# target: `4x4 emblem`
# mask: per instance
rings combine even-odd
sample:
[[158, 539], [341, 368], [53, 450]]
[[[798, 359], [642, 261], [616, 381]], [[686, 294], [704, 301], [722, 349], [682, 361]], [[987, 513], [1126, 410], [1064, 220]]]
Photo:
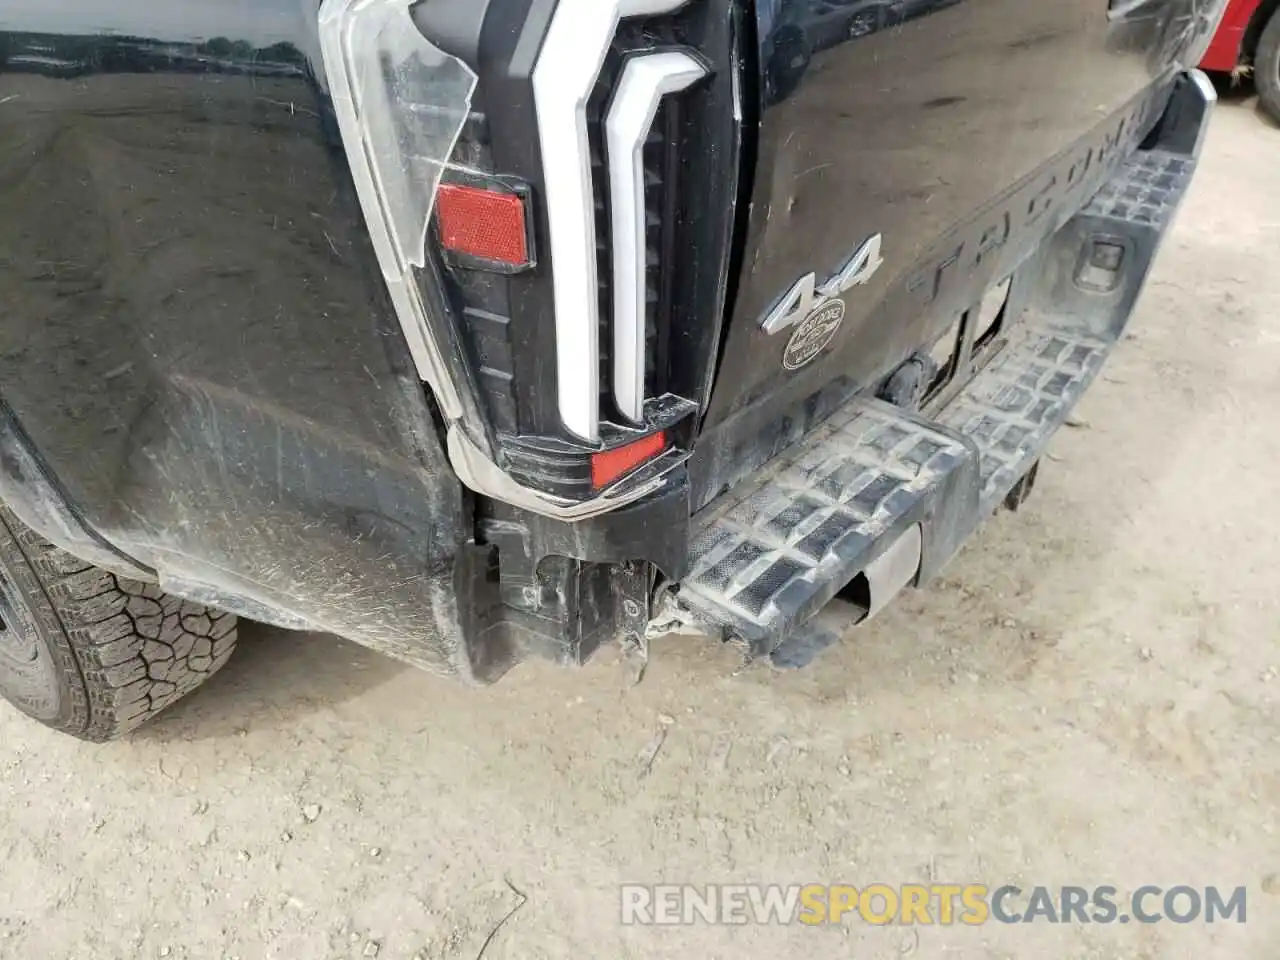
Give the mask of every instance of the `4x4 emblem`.
[[854, 286], [867, 283], [882, 265], [881, 250], [882, 237], [878, 234], [865, 241], [840, 270], [819, 287], [814, 273], [801, 277], [766, 315], [762, 323], [763, 332], [772, 335], [799, 323], [784, 352], [783, 365], [788, 369], [798, 369], [814, 359], [833, 338], [844, 318], [845, 305], [840, 295]]

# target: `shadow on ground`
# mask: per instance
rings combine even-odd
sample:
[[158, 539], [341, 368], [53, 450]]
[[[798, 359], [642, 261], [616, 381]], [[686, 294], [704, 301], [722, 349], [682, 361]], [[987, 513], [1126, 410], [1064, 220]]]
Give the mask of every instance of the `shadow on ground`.
[[335, 635], [295, 632], [241, 620], [237, 650], [226, 666], [203, 686], [133, 735], [136, 740], [213, 739], [234, 736], [266, 722], [273, 724], [287, 723], [320, 709], [329, 709], [384, 685], [411, 667]]

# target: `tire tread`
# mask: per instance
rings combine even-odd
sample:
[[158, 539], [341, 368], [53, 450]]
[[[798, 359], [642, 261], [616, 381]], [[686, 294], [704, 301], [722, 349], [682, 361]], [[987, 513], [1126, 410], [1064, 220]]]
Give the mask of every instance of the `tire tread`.
[[1262, 106], [1274, 121], [1280, 125], [1280, 7], [1272, 15], [1270, 20], [1261, 33], [1254, 59], [1254, 77]]
[[86, 710], [73, 709], [71, 725], [58, 728], [90, 741], [106, 741], [131, 731], [204, 682], [228, 660], [236, 645], [236, 617], [163, 593], [157, 585], [133, 580], [88, 564], [43, 539], [14, 516], [7, 507], [0, 507], [0, 519], [36, 577], [56, 618], [59, 637], [52, 638], [59, 669], [79, 673], [71, 692], [87, 694]]

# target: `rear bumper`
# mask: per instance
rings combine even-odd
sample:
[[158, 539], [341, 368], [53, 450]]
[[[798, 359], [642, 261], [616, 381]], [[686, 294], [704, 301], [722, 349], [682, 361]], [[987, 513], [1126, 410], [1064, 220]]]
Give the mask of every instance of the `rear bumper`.
[[1003, 341], [987, 350], [969, 382], [943, 408], [920, 415], [874, 400], [856, 399], [762, 470], [758, 481], [721, 498], [696, 516], [692, 568], [678, 595], [681, 616], [715, 626], [745, 641], [754, 653], [792, 661], [795, 645], [812, 645], [803, 628], [812, 615], [850, 583], [868, 615], [900, 587], [930, 580], [1030, 471], [1120, 339], [1159, 246], [1190, 183], [1215, 97], [1209, 81], [1197, 71], [1180, 78], [1169, 107], [1146, 147], [1135, 152], [1078, 214], [1061, 227], [1013, 277]]

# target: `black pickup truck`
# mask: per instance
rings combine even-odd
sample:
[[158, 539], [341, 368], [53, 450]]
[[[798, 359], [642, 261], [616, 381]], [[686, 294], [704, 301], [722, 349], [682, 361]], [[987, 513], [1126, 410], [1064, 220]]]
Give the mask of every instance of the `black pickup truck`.
[[3, 0], [0, 24], [0, 692], [37, 721], [91, 740], [127, 732], [213, 674], [233, 652], [237, 617], [336, 634], [465, 682], [489, 682], [530, 656], [578, 665], [608, 641], [644, 656], [654, 631], [689, 626], [739, 642], [751, 656], [800, 664], [819, 644], [810, 616], [839, 593], [871, 616], [904, 586], [925, 584], [990, 513], [1029, 494], [1042, 450], [1120, 338], [1157, 249], [1193, 173], [1215, 95], [1196, 65], [1222, 12], [1217, 0], [168, 0]]

